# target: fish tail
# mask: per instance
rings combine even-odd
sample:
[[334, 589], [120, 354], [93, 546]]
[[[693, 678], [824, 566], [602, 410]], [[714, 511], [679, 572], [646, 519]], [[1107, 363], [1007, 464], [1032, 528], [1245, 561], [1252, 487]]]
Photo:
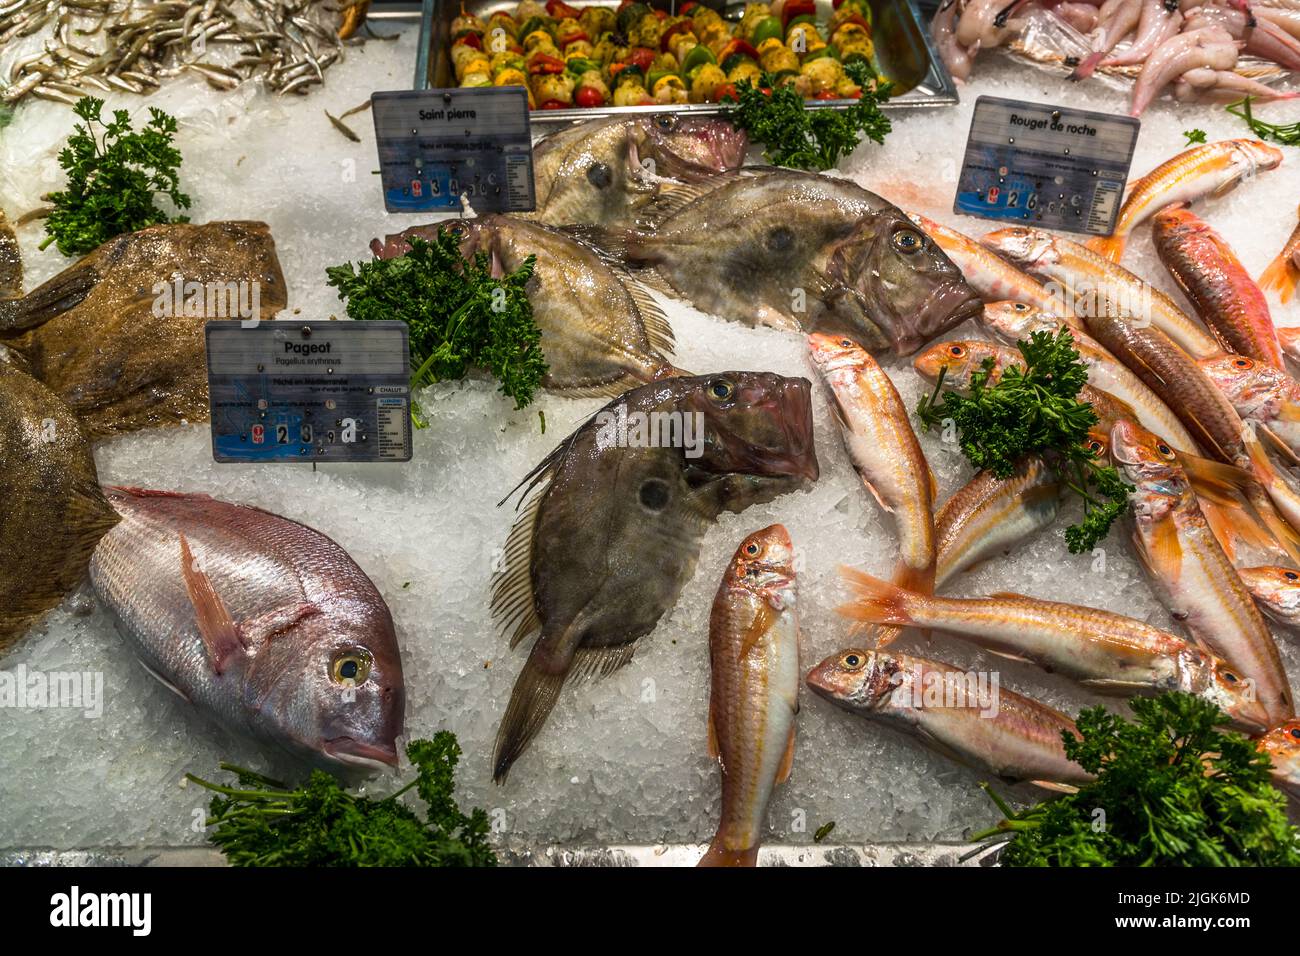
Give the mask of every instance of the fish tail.
[[841, 575], [857, 594], [857, 600], [841, 606], [838, 610], [844, 617], [870, 623], [910, 626], [915, 623], [907, 608], [911, 594], [899, 586], [852, 568], [841, 567]]
[[1126, 236], [1120, 233], [1116, 233], [1110, 236], [1099, 236], [1089, 239], [1085, 244], [1090, 250], [1102, 256], [1112, 262], [1117, 263], [1121, 260], [1126, 244]]
[[756, 846], [743, 849], [730, 849], [721, 845], [720, 838], [716, 837], [697, 865], [699, 867], [756, 867], [760, 847]]
[[1300, 278], [1300, 270], [1296, 267], [1292, 258], [1284, 251], [1271, 262], [1258, 279], [1258, 285], [1263, 290], [1277, 293], [1281, 302], [1285, 304], [1290, 302], [1296, 293], [1297, 282]]
[[929, 564], [921, 568], [914, 568], [904, 562], [900, 562], [893, 577], [893, 583], [903, 589], [925, 595], [930, 595], [934, 593], [936, 574], [936, 562], [932, 559]]
[[493, 780], [499, 784], [504, 783], [511, 766], [524, 753], [544, 724], [554, 706], [569, 671], [570, 657], [557, 670], [544, 640], [540, 639], [534, 646], [515, 684], [496, 738], [493, 762]]

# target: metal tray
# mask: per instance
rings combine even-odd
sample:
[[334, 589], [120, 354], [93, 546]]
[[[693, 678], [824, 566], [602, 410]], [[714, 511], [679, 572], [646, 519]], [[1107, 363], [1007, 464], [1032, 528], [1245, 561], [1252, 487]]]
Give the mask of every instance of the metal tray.
[[[956, 85], [934, 51], [916, 0], [870, 0], [877, 58], [883, 71], [894, 83], [895, 94], [883, 106], [887, 109], [926, 108], [955, 105], [958, 101]], [[450, 58], [450, 24], [462, 11], [460, 0], [423, 0], [420, 40], [413, 89], [444, 88], [456, 85]], [[635, 113], [688, 113], [696, 115], [715, 115], [725, 110], [717, 104], [680, 105], [532, 110], [531, 121], [535, 124], [552, 124]], [[487, 19], [493, 12], [514, 10], [517, 0], [464, 0], [463, 11]], [[846, 108], [853, 100], [809, 101], [809, 108]], [[831, 0], [816, 0], [818, 21], [828, 20], [832, 12]], [[743, 1], [726, 5], [723, 16], [736, 20], [743, 13]]]

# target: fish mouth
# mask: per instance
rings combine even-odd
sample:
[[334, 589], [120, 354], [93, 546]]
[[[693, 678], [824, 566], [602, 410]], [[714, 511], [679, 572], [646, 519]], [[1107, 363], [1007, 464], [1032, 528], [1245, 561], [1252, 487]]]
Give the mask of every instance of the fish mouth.
[[920, 310], [920, 321], [914, 335], [899, 340], [899, 355], [912, 354], [928, 342], [970, 320], [977, 320], [983, 317], [984, 303], [963, 279], [939, 287], [932, 292]]
[[395, 743], [384, 746], [376, 745], [356, 740], [350, 737], [339, 737], [324, 741], [323, 751], [329, 758], [345, 765], [360, 767], [372, 770], [381, 770], [387, 767], [397, 767], [399, 762]]

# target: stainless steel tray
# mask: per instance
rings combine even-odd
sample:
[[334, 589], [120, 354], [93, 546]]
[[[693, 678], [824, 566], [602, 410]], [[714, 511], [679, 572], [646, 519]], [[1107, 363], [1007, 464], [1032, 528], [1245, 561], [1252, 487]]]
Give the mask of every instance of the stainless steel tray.
[[[877, 58], [883, 71], [894, 81], [895, 94], [883, 105], [887, 109], [926, 108], [955, 105], [958, 101], [957, 87], [934, 51], [916, 0], [870, 0]], [[420, 40], [413, 89], [444, 88], [456, 85], [450, 61], [450, 25], [463, 8], [459, 0], [423, 0]], [[533, 124], [550, 124], [636, 113], [688, 113], [708, 116], [725, 111], [717, 104], [680, 105], [533, 110], [530, 117]], [[486, 19], [494, 12], [513, 10], [518, 0], [465, 0], [463, 10]], [[850, 100], [809, 101], [810, 108], [843, 108], [855, 102]], [[832, 11], [831, 0], [817, 0], [818, 21], [828, 19]], [[727, 5], [727, 14], [741, 15], [744, 4], [740, 2]]]

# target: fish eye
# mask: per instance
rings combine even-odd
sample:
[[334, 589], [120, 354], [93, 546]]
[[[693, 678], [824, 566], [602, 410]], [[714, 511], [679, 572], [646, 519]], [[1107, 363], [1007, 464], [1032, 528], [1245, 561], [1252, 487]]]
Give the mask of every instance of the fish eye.
[[1029, 310], [1029, 306], [1022, 302], [1015, 302], [1012, 307], [1016, 311], [1021, 312], [1025, 312]]
[[952, 357], [961, 357], [965, 355], [966, 351], [965, 347], [954, 343], [953, 345], [949, 346], [947, 350]]
[[1300, 580], [1300, 575], [1293, 571], [1285, 571], [1284, 576], [1286, 579], [1291, 581]]
[[1234, 673], [1230, 671], [1222, 670], [1221, 674], [1225, 680], [1231, 683], [1237, 683], [1239, 680], [1238, 676]]
[[1105, 447], [1102, 442], [1094, 438], [1093, 440], [1089, 441], [1087, 447], [1096, 454], [1100, 455], [1104, 448]]
[[901, 253], [909, 255], [919, 251], [923, 246], [924, 241], [920, 233], [913, 229], [903, 228], [893, 234], [891, 241], [895, 249]]
[[586, 177], [591, 184], [600, 189], [608, 187], [612, 181], [612, 177], [610, 167], [604, 163], [593, 163], [587, 170]]
[[723, 379], [715, 379], [708, 387], [708, 393], [715, 400], [719, 402], [729, 400], [734, 393], [734, 386], [730, 381]]
[[1296, 739], [1300, 740], [1300, 728], [1292, 728], [1289, 732], [1290, 736]]
[[855, 343], [851, 340], [847, 338], [843, 338], [839, 341], [839, 345], [844, 348], [853, 348]]
[[1253, 367], [1253, 361], [1244, 357], [1239, 357], [1233, 360], [1234, 366], [1240, 369], [1249, 369]]
[[464, 236], [466, 233], [466, 228], [461, 223], [454, 223], [444, 227], [446, 232], [453, 236], [458, 237]]
[[331, 662], [330, 669], [331, 678], [336, 683], [355, 686], [363, 683], [368, 679], [372, 666], [372, 658], [366, 651], [354, 648], [337, 653]]
[[1156, 444], [1156, 449], [1161, 456], [1171, 460], [1175, 457], [1172, 449], [1165, 443], [1161, 442]]
[[856, 652], [848, 652], [841, 659], [841, 664], [846, 668], [852, 670], [860, 668], [864, 661], [864, 657]]
[[745, 548], [745, 553], [751, 556], [755, 556], [758, 555], [760, 549], [757, 543], [751, 542]]
[[661, 114], [655, 118], [654, 122], [658, 129], [664, 132], [670, 132], [676, 128], [678, 120], [677, 117], [671, 114]]

